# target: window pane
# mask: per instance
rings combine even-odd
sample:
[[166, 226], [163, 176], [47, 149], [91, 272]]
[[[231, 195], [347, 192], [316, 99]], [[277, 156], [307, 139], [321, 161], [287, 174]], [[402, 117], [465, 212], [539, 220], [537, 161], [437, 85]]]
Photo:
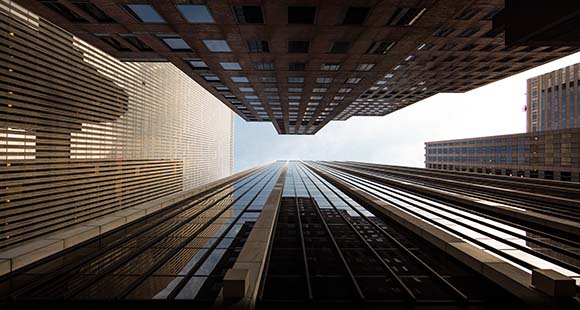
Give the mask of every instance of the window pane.
[[193, 61], [189, 61], [192, 66], [197, 69], [204, 69], [208, 68], [207, 64], [204, 61], [200, 60], [191, 60]]
[[157, 12], [151, 5], [143, 4], [131, 4], [126, 6], [131, 12], [144, 23], [167, 23]]
[[242, 69], [239, 63], [235, 62], [220, 62], [220, 66], [221, 65], [223, 69], [228, 70], [242, 70]]
[[172, 49], [175, 50], [188, 50], [192, 49], [190, 47], [183, 39], [179, 38], [162, 38], [163, 42]]
[[316, 7], [295, 6], [297, 7], [288, 7], [288, 24], [313, 24], [315, 19]]
[[240, 23], [258, 23], [260, 24], [264, 22], [263, 20], [262, 11], [260, 6], [235, 6], [234, 9], [239, 24]]
[[204, 45], [205, 44], [209, 51], [214, 52], [231, 52], [231, 50], [226, 40], [203, 40]]
[[231, 77], [232, 81], [238, 83], [248, 83], [249, 81], [250, 80], [246, 77]]
[[207, 6], [205, 5], [176, 5], [179, 11], [186, 20], [190, 23], [215, 23], [215, 22]]

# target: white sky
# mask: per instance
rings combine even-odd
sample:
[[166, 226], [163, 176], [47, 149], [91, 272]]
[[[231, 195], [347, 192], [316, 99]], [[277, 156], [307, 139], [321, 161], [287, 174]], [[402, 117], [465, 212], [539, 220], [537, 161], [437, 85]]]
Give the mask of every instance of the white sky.
[[235, 126], [235, 172], [247, 169], [268, 161], [281, 159], [350, 160], [420, 167], [424, 167], [424, 143], [428, 141], [444, 140], [526, 132], [526, 115], [523, 109], [526, 103], [526, 79], [576, 63], [580, 63], [580, 52], [465, 93], [458, 94], [442, 93], [419, 102], [383, 117], [352, 117], [346, 121], [331, 121], [314, 136], [292, 136], [278, 135], [270, 122], [259, 123], [246, 122], [236, 115]]

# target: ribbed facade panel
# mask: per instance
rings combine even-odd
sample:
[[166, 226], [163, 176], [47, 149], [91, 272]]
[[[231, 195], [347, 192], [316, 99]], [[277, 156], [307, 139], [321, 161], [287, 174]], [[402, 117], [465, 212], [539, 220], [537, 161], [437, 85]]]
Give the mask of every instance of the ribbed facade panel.
[[0, 159], [1, 165], [0, 248], [64, 227], [202, 185], [231, 174], [233, 161], [233, 114], [226, 106], [171, 63], [125, 63], [119, 61], [33, 14], [7, 1], [0, 1], [0, 35], [2, 39], [0, 46]]

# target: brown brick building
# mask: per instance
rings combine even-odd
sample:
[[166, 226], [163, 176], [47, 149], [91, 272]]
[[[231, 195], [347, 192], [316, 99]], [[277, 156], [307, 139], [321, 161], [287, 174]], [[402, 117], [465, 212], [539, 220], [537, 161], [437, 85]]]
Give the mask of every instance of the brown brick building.
[[464, 92], [571, 53], [578, 49], [564, 46], [554, 47], [504, 46], [504, 28], [500, 19], [492, 20], [503, 9], [503, 0], [470, 1], [463, 0], [411, 1], [330, 1], [308, 2], [282, 1], [200, 1], [190, 2], [153, 0], [148, 1], [92, 0], [33, 1], [25, 0], [22, 4], [89, 43], [124, 61], [170, 61], [203, 86], [247, 121], [271, 121], [280, 134], [314, 134], [331, 120], [342, 120], [361, 115], [384, 115], [440, 92]]

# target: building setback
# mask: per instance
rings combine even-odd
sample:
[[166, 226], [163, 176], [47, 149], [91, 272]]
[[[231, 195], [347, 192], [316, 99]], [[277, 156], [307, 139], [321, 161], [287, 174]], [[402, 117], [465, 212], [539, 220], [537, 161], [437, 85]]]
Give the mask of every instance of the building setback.
[[214, 183], [204, 192], [196, 194], [136, 221], [0, 277], [0, 306], [49, 302], [53, 304], [78, 306], [121, 302], [125, 305], [169, 305], [182, 308], [293, 309], [297, 307], [338, 309], [390, 307], [411, 309], [440, 308], [487, 308], [500, 305], [521, 308], [576, 308], [576, 282], [580, 281], [577, 237], [580, 231], [569, 210], [572, 201], [580, 198], [578, 189], [565, 184], [543, 185], [532, 179], [501, 180], [485, 175], [459, 181], [452, 175], [435, 177], [428, 169], [393, 167], [361, 163], [280, 161], [245, 171]]
[[[233, 113], [199, 85], [170, 63], [123, 63], [12, 2], [1, 0], [0, 5], [0, 34], [2, 38], [0, 57], [0, 161], [1, 165], [0, 194], [0, 253], [5, 254], [11, 246], [28, 242], [47, 242], [46, 236], [66, 228], [91, 234], [100, 227], [78, 226], [100, 220], [107, 216], [111, 227], [124, 222], [126, 217], [136, 218], [147, 211], [143, 207], [159, 207], [165, 200], [231, 174], [233, 159]], [[54, 244], [53, 251], [68, 246], [62, 244]]]
[[441, 92], [465, 92], [574, 52], [578, 49], [562, 45], [512, 46], [504, 45], [504, 29], [509, 29], [503, 22], [512, 21], [520, 28], [528, 24], [528, 20], [518, 21], [501, 13], [504, 6], [504, 0], [469, 1], [465, 0], [379, 1], [375, 0], [357, 3], [350, 1], [323, 1], [308, 4], [291, 1], [232, 2], [220, 0], [192, 4], [181, 1], [152, 0], [148, 1], [93, 0], [85, 1], [23, 1], [28, 8], [120, 60], [170, 62], [196, 81], [247, 121], [272, 122], [279, 134], [314, 134], [332, 120], [346, 120], [353, 116], [382, 116]]

